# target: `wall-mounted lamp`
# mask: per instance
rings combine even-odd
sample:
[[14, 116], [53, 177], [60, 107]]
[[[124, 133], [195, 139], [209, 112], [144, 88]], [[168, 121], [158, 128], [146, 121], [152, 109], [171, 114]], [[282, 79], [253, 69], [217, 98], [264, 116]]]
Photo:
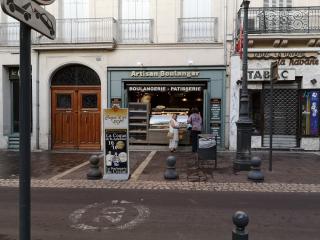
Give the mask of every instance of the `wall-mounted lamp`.
[[318, 82], [317, 81], [316, 79], [313, 79], [309, 81], [314, 85]]
[[242, 84], [242, 80], [237, 80], [236, 83], [237, 85], [241, 85]]
[[137, 66], [138, 66], [142, 67], [143, 65], [143, 63], [141, 62], [137, 62]]
[[183, 103], [184, 102], [188, 101], [187, 98], [182, 98]]
[[193, 60], [189, 60], [188, 63], [189, 66], [193, 65]]

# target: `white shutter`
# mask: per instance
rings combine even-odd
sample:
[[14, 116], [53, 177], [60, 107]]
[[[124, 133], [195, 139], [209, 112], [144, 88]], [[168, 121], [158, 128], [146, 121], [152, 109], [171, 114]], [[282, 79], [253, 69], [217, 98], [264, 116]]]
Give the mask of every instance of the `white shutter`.
[[211, 0], [183, 0], [182, 5], [183, 12], [182, 13], [182, 17], [185, 18], [192, 18], [207, 17], [211, 17]]
[[124, 19], [146, 19], [150, 18], [149, 11], [150, 13], [150, 0], [122, 0], [121, 3], [121, 18]]

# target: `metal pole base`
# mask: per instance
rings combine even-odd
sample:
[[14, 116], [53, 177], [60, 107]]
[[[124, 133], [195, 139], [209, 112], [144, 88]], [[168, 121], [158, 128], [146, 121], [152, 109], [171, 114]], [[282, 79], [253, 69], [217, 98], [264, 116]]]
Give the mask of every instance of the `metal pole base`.
[[240, 119], [237, 123], [237, 148], [236, 157], [233, 163], [233, 168], [235, 172], [238, 171], [249, 171], [251, 168], [251, 139], [252, 127], [252, 123], [253, 122], [248, 119], [242, 120], [244, 119]]

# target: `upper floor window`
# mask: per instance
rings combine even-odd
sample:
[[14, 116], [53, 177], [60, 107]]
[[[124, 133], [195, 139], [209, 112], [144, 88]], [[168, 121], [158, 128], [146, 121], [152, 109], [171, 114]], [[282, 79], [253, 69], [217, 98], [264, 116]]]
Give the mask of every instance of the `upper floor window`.
[[150, 17], [150, 0], [121, 0], [120, 13], [120, 17], [123, 19], [149, 19]]
[[182, 17], [185, 18], [192, 18], [207, 17], [211, 17], [211, 4], [212, 0], [182, 0]]
[[63, 18], [88, 18], [89, 16], [89, 1], [91, 0], [63, 0]]
[[264, 7], [292, 7], [292, 0], [264, 0]]

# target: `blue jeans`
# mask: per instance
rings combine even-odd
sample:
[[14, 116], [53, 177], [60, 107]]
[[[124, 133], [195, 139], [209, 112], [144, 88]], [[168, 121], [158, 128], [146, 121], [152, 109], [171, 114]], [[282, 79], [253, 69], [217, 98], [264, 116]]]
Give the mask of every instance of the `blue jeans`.
[[197, 152], [198, 148], [198, 134], [199, 134], [202, 132], [200, 131], [191, 130], [191, 136], [192, 148], [192, 152]]

